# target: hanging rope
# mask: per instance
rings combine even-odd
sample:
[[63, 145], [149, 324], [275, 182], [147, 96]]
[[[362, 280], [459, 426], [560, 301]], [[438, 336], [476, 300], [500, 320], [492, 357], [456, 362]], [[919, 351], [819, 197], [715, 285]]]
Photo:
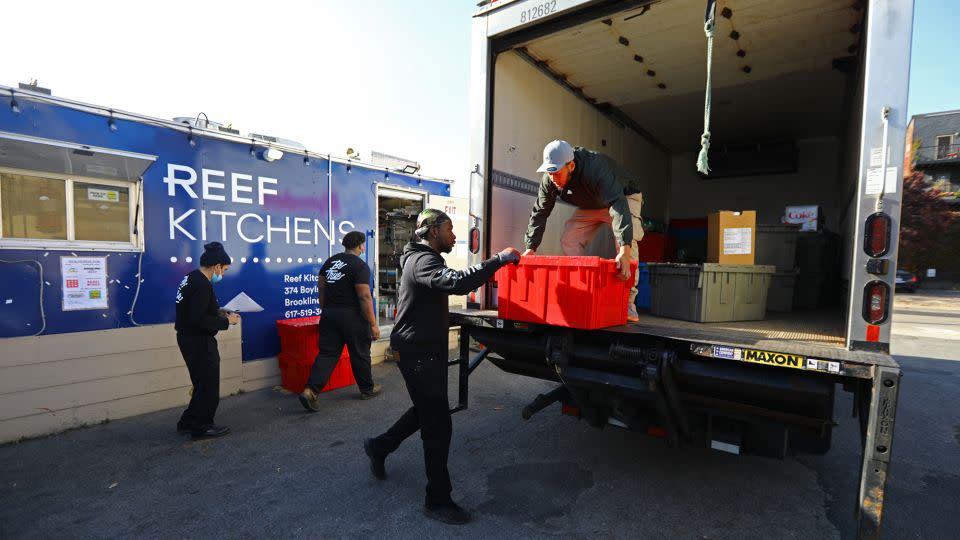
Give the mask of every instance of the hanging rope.
[[705, 16], [704, 29], [707, 41], [707, 71], [705, 95], [704, 120], [704, 128], [701, 138], [701, 148], [697, 160], [697, 170], [702, 174], [707, 175], [710, 171], [708, 163], [708, 155], [711, 135], [709, 126], [710, 122], [711, 108], [712, 62], [713, 45], [715, 18], [716, 0], [707, 0]]

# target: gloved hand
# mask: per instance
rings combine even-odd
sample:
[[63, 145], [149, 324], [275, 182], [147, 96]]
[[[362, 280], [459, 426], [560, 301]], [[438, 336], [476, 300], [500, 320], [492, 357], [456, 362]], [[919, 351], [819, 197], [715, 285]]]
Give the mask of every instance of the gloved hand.
[[515, 266], [519, 263], [521, 256], [520, 252], [516, 248], [509, 247], [498, 253], [498, 257], [502, 264], [513, 263]]

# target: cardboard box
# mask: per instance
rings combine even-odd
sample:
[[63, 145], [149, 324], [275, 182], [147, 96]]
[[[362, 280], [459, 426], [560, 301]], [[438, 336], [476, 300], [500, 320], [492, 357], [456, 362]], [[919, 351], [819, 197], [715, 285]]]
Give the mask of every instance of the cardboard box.
[[751, 265], [755, 263], [756, 243], [756, 212], [752, 210], [742, 211], [720, 211], [708, 215], [708, 241], [707, 263]]

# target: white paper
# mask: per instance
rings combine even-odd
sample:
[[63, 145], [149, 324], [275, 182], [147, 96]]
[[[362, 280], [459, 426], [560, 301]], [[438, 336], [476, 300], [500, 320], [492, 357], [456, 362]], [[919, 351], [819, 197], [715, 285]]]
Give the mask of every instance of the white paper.
[[880, 168], [870, 168], [867, 172], [865, 194], [870, 195], [876, 195], [880, 193], [882, 189], [881, 170]]
[[876, 195], [881, 193], [881, 189], [885, 194], [893, 194], [897, 193], [900, 180], [897, 167], [888, 167], [886, 170], [886, 176], [884, 180], [881, 179], [881, 168], [870, 168], [867, 173], [865, 194], [870, 195]]
[[877, 147], [875, 148], [871, 148], [870, 153], [870, 167], [880, 167], [882, 159], [882, 148]]
[[263, 307], [257, 303], [245, 293], [241, 292], [221, 308], [226, 310], [240, 313], [241, 312], [258, 312], [263, 311]]
[[746, 255], [752, 252], [752, 228], [724, 228], [723, 249], [723, 254], [728, 255]]
[[88, 188], [87, 191], [88, 200], [107, 202], [120, 202], [120, 196], [119, 191], [94, 188]]
[[61, 257], [62, 295], [62, 311], [101, 309], [108, 308], [106, 257]]
[[897, 167], [888, 167], [886, 173], [886, 184], [884, 190], [886, 194], [897, 194], [901, 180], [899, 176]]

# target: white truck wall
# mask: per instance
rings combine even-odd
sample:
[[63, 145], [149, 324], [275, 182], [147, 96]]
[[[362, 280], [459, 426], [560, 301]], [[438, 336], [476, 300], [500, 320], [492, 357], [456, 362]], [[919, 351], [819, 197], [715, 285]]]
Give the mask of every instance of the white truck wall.
[[839, 202], [843, 210], [840, 225], [843, 242], [841, 265], [841, 277], [848, 288], [858, 242], [854, 237], [859, 216], [857, 214], [857, 192], [859, 184], [859, 168], [861, 157], [860, 125], [862, 121], [863, 101], [864, 70], [860, 69], [855, 81], [848, 90], [848, 94], [845, 99], [847, 113], [846, 132], [841, 151], [840, 168], [841, 189]]
[[[500, 54], [496, 61], [492, 155], [494, 169], [538, 183], [541, 175], [535, 172], [541, 162], [543, 146], [553, 139], [562, 138], [575, 145], [605, 153], [642, 179], [645, 200], [644, 215], [661, 219], [665, 217], [670, 160], [665, 154], [631, 130], [617, 125], [591, 106], [578, 98], [514, 53]], [[529, 216], [535, 200], [533, 196], [494, 186], [492, 200], [491, 249], [498, 250], [507, 245], [521, 247]], [[559, 202], [549, 220], [543, 242], [538, 252], [542, 254], [561, 254], [560, 239], [566, 219], [573, 214], [574, 208]], [[608, 256], [612, 250], [612, 235], [599, 235], [594, 252]]]
[[[465, 198], [430, 195], [428, 205], [432, 208], [441, 209], [450, 216], [453, 223], [453, 231], [456, 238], [456, 243], [451, 253], [441, 254], [447, 266], [459, 270], [465, 270], [468, 265], [468, 249], [469, 235], [468, 216], [469, 200]], [[467, 297], [460, 295], [450, 295], [448, 300], [450, 308], [465, 308], [467, 304]]]
[[797, 141], [798, 169], [796, 173], [786, 174], [723, 178], [703, 180], [695, 170], [696, 154], [692, 152], [673, 155], [670, 206], [671, 218], [704, 218], [708, 212], [725, 209], [729, 210], [752, 209], [757, 210], [757, 224], [779, 224], [786, 205], [820, 204], [826, 217], [826, 228], [838, 232], [840, 208], [838, 175], [840, 142], [837, 138], [817, 138]]

